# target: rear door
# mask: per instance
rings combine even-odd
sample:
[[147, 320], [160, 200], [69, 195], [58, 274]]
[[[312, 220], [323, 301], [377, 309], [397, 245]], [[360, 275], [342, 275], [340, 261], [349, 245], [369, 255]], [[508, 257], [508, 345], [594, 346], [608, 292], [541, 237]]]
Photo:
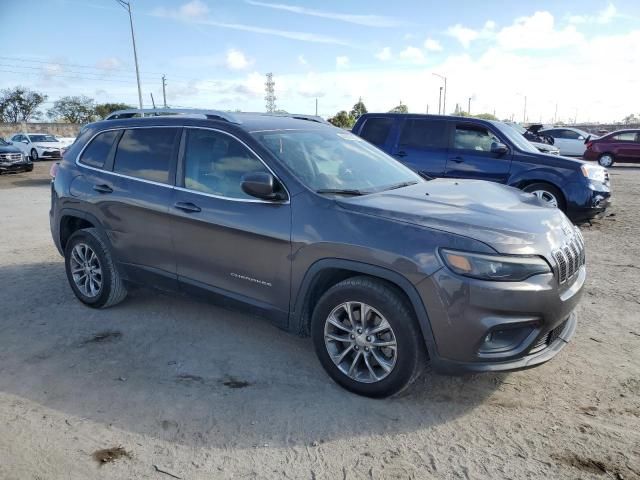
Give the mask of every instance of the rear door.
[[241, 188], [242, 175], [254, 172], [271, 172], [268, 168], [248, 146], [227, 132], [207, 128], [185, 127], [178, 179], [171, 207], [173, 217], [172, 236], [176, 251], [179, 280], [186, 288], [195, 286], [239, 298], [264, 308], [286, 312], [289, 305], [291, 237], [291, 211], [289, 201], [268, 201], [249, 196]]
[[638, 142], [640, 134], [634, 131], [629, 131], [617, 134], [611, 137], [610, 142], [611, 148], [616, 160], [620, 162], [625, 161], [636, 161], [640, 160], [640, 143]]
[[432, 177], [441, 177], [445, 175], [447, 160], [449, 137], [449, 128], [450, 122], [440, 119], [433, 119], [407, 118], [401, 124], [401, 131], [398, 141], [393, 150], [393, 154], [416, 172]]
[[181, 128], [155, 126], [151, 127], [129, 128], [122, 131], [108, 169], [112, 169], [113, 174], [100, 176], [93, 187], [102, 199], [100, 216], [108, 225], [110, 239], [118, 259], [127, 269], [130, 275], [142, 279], [148, 274], [155, 274], [166, 279], [170, 288], [175, 286], [176, 265], [171, 240], [169, 205], [175, 178], [175, 168]]
[[494, 130], [484, 125], [462, 122], [455, 122], [451, 148], [449, 149], [446, 167], [446, 177], [463, 178], [486, 180], [503, 183], [507, 181], [511, 167], [512, 151], [502, 154], [492, 153], [492, 145], [503, 141]]

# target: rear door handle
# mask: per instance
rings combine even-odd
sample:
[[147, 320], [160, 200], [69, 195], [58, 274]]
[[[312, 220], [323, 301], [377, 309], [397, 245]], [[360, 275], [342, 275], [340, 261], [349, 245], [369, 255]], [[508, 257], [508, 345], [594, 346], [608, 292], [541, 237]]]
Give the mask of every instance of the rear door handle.
[[189, 213], [194, 213], [201, 212], [201, 208], [194, 204], [190, 202], [176, 202], [174, 205], [175, 208]]
[[407, 156], [408, 155], [407, 153], [403, 151], [398, 151], [400, 152], [396, 152], [394, 155], [402, 158], [403, 157]]
[[93, 186], [93, 190], [94, 190], [101, 193], [112, 193], [113, 189], [108, 185], [104, 184], [96, 184]]
[[463, 163], [464, 161], [465, 160], [461, 157], [459, 156], [449, 159], [456, 163]]

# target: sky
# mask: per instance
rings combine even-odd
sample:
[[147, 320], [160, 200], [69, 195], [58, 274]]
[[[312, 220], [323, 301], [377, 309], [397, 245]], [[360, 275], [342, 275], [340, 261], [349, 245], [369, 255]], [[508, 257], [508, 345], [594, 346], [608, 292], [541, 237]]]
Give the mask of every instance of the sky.
[[[144, 107], [151, 107], [151, 93], [157, 105], [162, 103], [162, 74], [166, 75], [167, 103], [171, 106], [253, 111], [265, 111], [265, 73], [273, 71], [277, 107], [289, 112], [313, 114], [318, 100], [318, 113], [326, 118], [341, 110], [350, 110], [361, 96], [369, 111], [387, 111], [402, 102], [413, 113], [438, 113], [440, 87], [447, 81], [446, 111], [451, 114], [457, 104], [473, 113], [487, 112], [521, 121], [530, 122], [577, 121], [611, 122], [640, 111], [640, 3], [636, 0], [493, 1], [359, 0], [344, 1], [262, 0], [131, 0], [138, 53]], [[0, 89], [22, 85], [48, 94], [45, 110], [62, 95], [84, 95], [102, 102], [138, 103], [134, 62], [127, 12], [114, 0], [0, 0]]]

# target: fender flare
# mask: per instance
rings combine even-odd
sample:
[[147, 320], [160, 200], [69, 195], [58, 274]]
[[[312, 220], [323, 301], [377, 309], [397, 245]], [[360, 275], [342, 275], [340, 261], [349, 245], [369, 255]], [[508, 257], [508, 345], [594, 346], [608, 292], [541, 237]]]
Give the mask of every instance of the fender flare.
[[566, 182], [566, 180], [553, 171], [542, 168], [538, 168], [533, 170], [529, 170], [520, 173], [512, 178], [509, 179], [508, 184], [510, 186], [521, 188], [519, 185], [523, 182], [530, 183], [540, 182], [549, 183], [562, 192], [565, 197], [566, 197], [562, 184]]
[[62, 241], [61, 234], [62, 236], [61, 225], [62, 219], [67, 216], [79, 218], [87, 221], [93, 225], [98, 231], [103, 240], [106, 242], [113, 255], [113, 249], [108, 235], [101, 222], [92, 214], [85, 211], [78, 210], [66, 207], [60, 210], [57, 215], [58, 221], [56, 236], [57, 234], [57, 243], [62, 254], [63, 252]]
[[413, 284], [405, 277], [398, 272], [379, 266], [350, 260], [335, 258], [326, 258], [317, 261], [310, 266], [306, 272], [296, 296], [294, 307], [291, 312], [289, 326], [291, 331], [307, 333], [308, 327], [305, 322], [310, 320], [310, 315], [306, 318], [306, 309], [310, 293], [315, 281], [323, 270], [332, 269], [348, 270], [360, 274], [379, 278], [393, 284], [406, 295], [416, 315], [429, 356], [432, 361], [437, 359], [437, 348], [427, 311], [421, 298]]

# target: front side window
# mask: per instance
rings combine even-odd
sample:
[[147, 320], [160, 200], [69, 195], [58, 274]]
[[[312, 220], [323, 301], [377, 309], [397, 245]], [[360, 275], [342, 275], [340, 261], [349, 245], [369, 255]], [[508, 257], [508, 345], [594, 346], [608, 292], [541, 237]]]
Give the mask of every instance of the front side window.
[[31, 142], [38, 143], [53, 143], [58, 142], [58, 139], [52, 135], [37, 134], [35, 135], [29, 135], [29, 138]]
[[200, 192], [231, 198], [244, 199], [256, 199], [243, 191], [241, 187], [242, 178], [246, 173], [263, 172], [268, 172], [264, 164], [239, 141], [228, 135], [215, 131], [199, 129], [187, 129], [184, 156], [184, 184], [186, 188]]
[[387, 139], [393, 123], [393, 119], [389, 118], [367, 118], [360, 132], [360, 136], [369, 142], [375, 145], [380, 146], [384, 145]]
[[364, 194], [419, 182], [421, 178], [407, 167], [371, 145], [359, 137], [350, 133], [331, 128], [307, 130], [253, 132], [253, 136], [276, 156], [297, 178], [314, 191], [333, 190], [350, 190], [358, 194]]
[[117, 137], [119, 132], [115, 130], [99, 133], [88, 145], [83, 152], [80, 158], [80, 162], [84, 164], [98, 168], [102, 168], [110, 152], [114, 142]]
[[447, 122], [438, 120], [415, 119], [413, 120], [407, 120], [404, 125], [400, 139], [399, 146], [420, 149], [439, 148], [446, 148], [448, 143], [447, 134]]
[[142, 179], [163, 183], [169, 183], [169, 174], [179, 129], [175, 128], [157, 128], [141, 128], [125, 130], [117, 147], [114, 162], [114, 172]]
[[577, 132], [570, 130], [559, 130], [559, 133], [557, 138], [574, 140], [578, 140], [580, 136], [581, 135]]
[[636, 140], [636, 132], [625, 132], [616, 135], [612, 137], [612, 140], [616, 141], [629, 142], [635, 142]]
[[478, 152], [491, 152], [492, 144], [497, 143], [501, 143], [499, 139], [485, 127], [474, 125], [457, 125], [454, 138], [454, 149], [461, 150], [472, 150]]

